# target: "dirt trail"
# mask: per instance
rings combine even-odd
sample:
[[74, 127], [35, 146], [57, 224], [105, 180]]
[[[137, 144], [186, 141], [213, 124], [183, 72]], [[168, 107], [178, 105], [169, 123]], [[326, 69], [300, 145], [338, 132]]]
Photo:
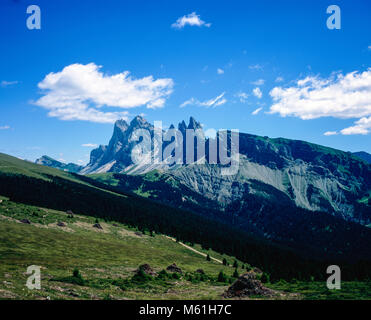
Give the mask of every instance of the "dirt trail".
[[[179, 244], [196, 253], [205, 257], [208, 255], [206, 254], [201, 252], [183, 243], [178, 241]], [[210, 256], [211, 260], [213, 260], [221, 264], [223, 264], [223, 262], [221, 260], [214, 258]], [[176, 239], [168, 236], [164, 236], [167, 238], [175, 242], [176, 242]]]

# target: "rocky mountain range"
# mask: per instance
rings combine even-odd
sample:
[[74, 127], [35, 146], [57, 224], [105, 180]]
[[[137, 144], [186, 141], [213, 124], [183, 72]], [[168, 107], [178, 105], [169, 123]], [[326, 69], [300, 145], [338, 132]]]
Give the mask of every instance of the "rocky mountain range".
[[[211, 165], [208, 160], [204, 164], [196, 163], [183, 165], [177, 164], [169, 165], [161, 163], [134, 163], [130, 154], [138, 142], [132, 141], [133, 132], [138, 129], [146, 129], [154, 137], [154, 126], [138, 115], [129, 123], [123, 120], [116, 121], [111, 139], [108, 145], [102, 145], [92, 151], [88, 165], [75, 172], [86, 175], [87, 174], [118, 173], [133, 175], [144, 175], [155, 170], [188, 188], [208, 200], [215, 202], [220, 210], [247, 219], [250, 213], [255, 215], [264, 212], [269, 205], [285, 204], [310, 211], [327, 213], [345, 220], [367, 225], [371, 223], [370, 195], [371, 191], [371, 166], [362, 156], [302, 141], [279, 138], [264, 137], [243, 133], [239, 133], [239, 169], [236, 175], [221, 175], [223, 165], [219, 162]], [[188, 129], [197, 130], [199, 135], [203, 127], [191, 116], [188, 126], [183, 120], [178, 126], [178, 130], [183, 133]], [[38, 159], [37, 163], [54, 166], [53, 162]], [[210, 157], [208, 149], [211, 139], [206, 139], [206, 159]]]
[[73, 163], [69, 163], [67, 164], [56, 160], [52, 158], [45, 155], [35, 161], [36, 164], [38, 164], [51, 167], [65, 171], [70, 172], [76, 173], [80, 172], [83, 168], [84, 167]]

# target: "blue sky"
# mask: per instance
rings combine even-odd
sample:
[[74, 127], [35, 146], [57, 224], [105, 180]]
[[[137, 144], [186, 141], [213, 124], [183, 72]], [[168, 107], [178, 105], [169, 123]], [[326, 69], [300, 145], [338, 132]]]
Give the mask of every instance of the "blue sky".
[[[205, 129], [236, 128], [243, 132], [273, 137], [282, 137], [305, 140], [348, 151], [371, 151], [371, 2], [367, 1], [246, 1], [131, 1], [1, 0], [0, 8], [0, 151], [23, 158], [34, 160], [44, 154], [70, 162], [87, 163], [92, 147], [87, 144], [107, 144], [111, 136], [113, 119], [121, 115], [130, 119], [139, 114], [144, 114], [149, 121], [161, 120], [167, 126], [193, 116], [204, 125]], [[26, 28], [27, 5], [36, 4], [41, 8], [41, 30], [30, 30]], [[341, 10], [341, 30], [331, 30], [326, 27], [327, 6], [337, 4]]]

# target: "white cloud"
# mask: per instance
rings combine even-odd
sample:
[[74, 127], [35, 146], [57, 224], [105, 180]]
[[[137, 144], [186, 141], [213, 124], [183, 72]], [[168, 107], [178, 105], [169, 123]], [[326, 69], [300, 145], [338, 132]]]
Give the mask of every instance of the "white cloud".
[[251, 113], [252, 115], [256, 115], [264, 108], [260, 107], [258, 108]]
[[89, 143], [85, 143], [87, 144], [82, 144], [83, 147], [86, 147], [95, 148], [99, 146], [97, 144]]
[[214, 139], [217, 135], [217, 131], [215, 129], [211, 128], [207, 129], [204, 133], [207, 138], [211, 138]]
[[371, 116], [369, 117], [364, 117], [355, 122], [355, 125], [341, 130], [341, 133], [344, 135], [349, 135], [360, 134], [365, 135], [371, 132]]
[[255, 97], [256, 96], [258, 99], [262, 98], [262, 90], [261, 92], [260, 88], [256, 87], [257, 88], [253, 89], [253, 93]]
[[354, 126], [340, 131], [343, 134], [365, 134], [370, 131], [369, 122], [371, 114], [371, 67], [367, 71], [361, 72], [354, 71], [344, 75], [341, 74], [333, 75], [326, 79], [320, 79], [318, 76], [310, 77], [297, 81], [296, 86], [286, 88], [276, 87], [271, 90], [270, 94], [273, 99], [274, 103], [271, 107], [269, 113], [278, 113], [282, 116], [293, 116], [298, 117], [304, 120], [313, 119], [324, 117], [332, 117], [344, 119], [354, 118], [359, 119]]
[[336, 135], [339, 133], [336, 131], [328, 131], [324, 133], [325, 136], [329, 136]]
[[278, 76], [275, 80], [275, 82], [283, 82], [284, 80], [284, 78], [280, 76]]
[[208, 108], [213, 107], [213, 108], [224, 104], [228, 101], [224, 98], [225, 92], [224, 92], [215, 98], [202, 102], [194, 98], [192, 98], [186, 101], [179, 106], [182, 108], [188, 105], [195, 105], [204, 107]]
[[369, 45], [368, 48], [369, 51], [371, 51], [371, 45]]
[[4, 126], [0, 126], [0, 130], [6, 130], [10, 129], [10, 126], [6, 125]]
[[237, 97], [238, 97], [241, 103], [245, 103], [246, 102], [249, 95], [247, 93], [243, 92], [240, 92], [234, 95]]
[[224, 74], [224, 70], [220, 68], [217, 69], [217, 74], [222, 75], [220, 74]]
[[3, 87], [5, 87], [15, 85], [19, 83], [19, 81], [8, 81], [2, 80], [4, 81], [1, 81], [0, 85]]
[[195, 26], [202, 27], [200, 26], [210, 27], [211, 25], [211, 23], [206, 23], [205, 21], [201, 20], [200, 15], [197, 15], [196, 12], [193, 12], [193, 13], [186, 15], [183, 16], [177, 19], [177, 21], [171, 25], [173, 28], [180, 29], [184, 28], [187, 25], [191, 26]]
[[259, 79], [250, 83], [254, 85], [256, 86], [259, 86], [264, 85], [265, 81], [264, 79]]
[[255, 86], [262, 86], [264, 84], [265, 80], [263, 79], [259, 79], [250, 83], [253, 84]]
[[112, 75], [106, 75], [98, 70], [102, 67], [92, 63], [86, 65], [78, 64], [73, 64], [65, 67], [62, 71], [48, 74], [37, 86], [43, 91], [43, 96], [34, 103], [49, 110], [48, 116], [56, 117], [62, 120], [83, 120], [104, 123], [111, 123], [120, 118], [127, 119], [128, 111], [110, 111], [102, 110], [103, 107], [110, 107], [127, 109], [146, 105], [149, 108], [159, 108], [164, 106], [166, 99], [172, 92], [173, 84], [173, 80], [165, 78], [156, 80], [151, 76], [138, 79], [133, 79], [128, 71]]
[[251, 65], [250, 64], [249, 69], [254, 70], [261, 70], [264, 68], [259, 64], [254, 64], [256, 65]]

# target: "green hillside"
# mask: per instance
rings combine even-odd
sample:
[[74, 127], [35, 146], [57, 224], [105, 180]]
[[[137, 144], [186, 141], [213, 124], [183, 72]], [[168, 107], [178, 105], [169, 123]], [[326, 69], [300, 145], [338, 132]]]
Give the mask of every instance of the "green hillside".
[[[238, 228], [224, 223], [213, 217], [205, 217], [194, 212], [176, 208], [147, 199], [131, 193], [127, 193], [117, 188], [89, 178], [30, 163], [4, 154], [0, 154], [0, 194], [10, 199], [7, 203], [25, 207], [21, 210], [12, 207], [9, 213], [19, 212], [20, 216], [13, 216], [12, 219], [21, 219], [23, 214], [31, 213], [31, 222], [36, 222], [41, 225], [55, 223], [57, 218], [52, 221], [49, 213], [46, 217], [39, 212], [34, 212], [28, 207], [46, 208], [60, 212], [71, 210], [76, 214], [83, 216], [91, 222], [98, 219], [107, 223], [120, 223], [134, 230], [139, 230], [147, 234], [166, 235], [199, 248], [198, 243], [204, 252], [213, 249], [213, 255], [220, 258], [225, 255], [236, 257], [242, 264], [255, 266], [269, 274], [272, 281], [297, 279], [305, 281], [310, 279], [323, 280], [326, 276], [323, 270], [331, 263], [340, 263], [344, 272], [344, 280], [361, 279], [366, 279], [370, 274], [369, 262], [348, 263], [343, 261], [324, 261], [312, 260], [304, 255], [297, 253], [282, 244], [277, 244], [252, 236]], [[75, 237], [78, 233], [68, 233], [68, 237]], [[50, 231], [41, 228], [39, 234]], [[137, 261], [131, 267], [137, 267], [141, 262]], [[68, 246], [63, 252], [68, 252], [72, 246]], [[366, 233], [361, 239], [365, 241], [367, 237]], [[219, 270], [215, 270], [210, 273], [215, 275]], [[17, 225], [16, 228], [30, 227]], [[76, 238], [76, 244], [82, 242]], [[363, 229], [358, 233], [362, 236]], [[165, 261], [169, 264], [175, 261]], [[24, 243], [28, 243], [26, 238]], [[8, 247], [12, 248], [13, 244]]]
[[[237, 272], [241, 274], [250, 270], [255, 270], [252, 266], [227, 255], [222, 255], [212, 250], [205, 250], [199, 244], [192, 245], [196, 252], [163, 235], [140, 232], [136, 229], [117, 222], [107, 222], [90, 217], [73, 214], [55, 210], [15, 203], [4, 197], [0, 196], [0, 293], [0, 299], [170, 299], [222, 299], [222, 294], [235, 279], [233, 276], [235, 269], [232, 264], [236, 261], [238, 265]], [[331, 291], [326, 288], [324, 281], [298, 281], [294, 279], [289, 283], [283, 280], [264, 284], [277, 292], [272, 299], [371, 299], [370, 282], [343, 282], [341, 291]], [[37, 265], [41, 267], [41, 290], [29, 290], [25, 285], [27, 279], [26, 270], [29, 265]], [[150, 265], [158, 275], [151, 278], [138, 279], [135, 275], [139, 266], [146, 263]], [[182, 270], [182, 274], [162, 271], [175, 262]], [[227, 276], [222, 283], [217, 277], [221, 271]], [[212, 258], [227, 260], [229, 265], [225, 266]], [[211, 261], [206, 260], [202, 253], [208, 253], [211, 257]], [[203, 269], [205, 274], [201, 276], [196, 270]], [[27, 219], [29, 224], [21, 223], [21, 219]], [[94, 228], [97, 221], [102, 229]], [[254, 296], [254, 300], [265, 297]]]
[[[94, 298], [102, 299], [108, 296], [117, 299], [125, 298], [138, 299], [175, 299], [180, 298], [201, 299], [218, 298], [229, 283], [218, 283], [215, 278], [222, 269], [226, 275], [232, 276], [234, 269], [213, 261], [208, 261], [201, 255], [192, 251], [162, 235], [144, 233], [119, 223], [99, 221], [103, 229], [98, 229], [92, 226], [97, 222], [95, 218], [77, 215], [71, 218], [65, 212], [14, 203], [1, 196], [0, 213], [0, 255], [1, 259], [0, 272], [0, 298], [40, 298], [65, 299], [77, 297], [89, 299]], [[119, 285], [122, 279], [130, 279], [140, 264], [148, 263], [158, 273], [174, 262], [181, 268], [184, 274], [181, 279], [169, 279], [165, 281], [150, 282], [145, 285], [135, 285], [131, 288], [123, 288]], [[42, 267], [42, 290], [28, 290], [25, 286], [26, 278], [25, 271], [29, 265], [38, 265]], [[86, 282], [82, 287], [62, 279], [70, 276], [75, 268], [78, 268]], [[196, 270], [201, 268], [210, 279], [203, 281], [197, 281]], [[28, 219], [31, 224], [19, 223], [23, 219]], [[220, 256], [209, 250], [210, 256]], [[231, 263], [235, 259], [224, 255]], [[66, 225], [62, 227], [56, 224], [62, 222]]]

